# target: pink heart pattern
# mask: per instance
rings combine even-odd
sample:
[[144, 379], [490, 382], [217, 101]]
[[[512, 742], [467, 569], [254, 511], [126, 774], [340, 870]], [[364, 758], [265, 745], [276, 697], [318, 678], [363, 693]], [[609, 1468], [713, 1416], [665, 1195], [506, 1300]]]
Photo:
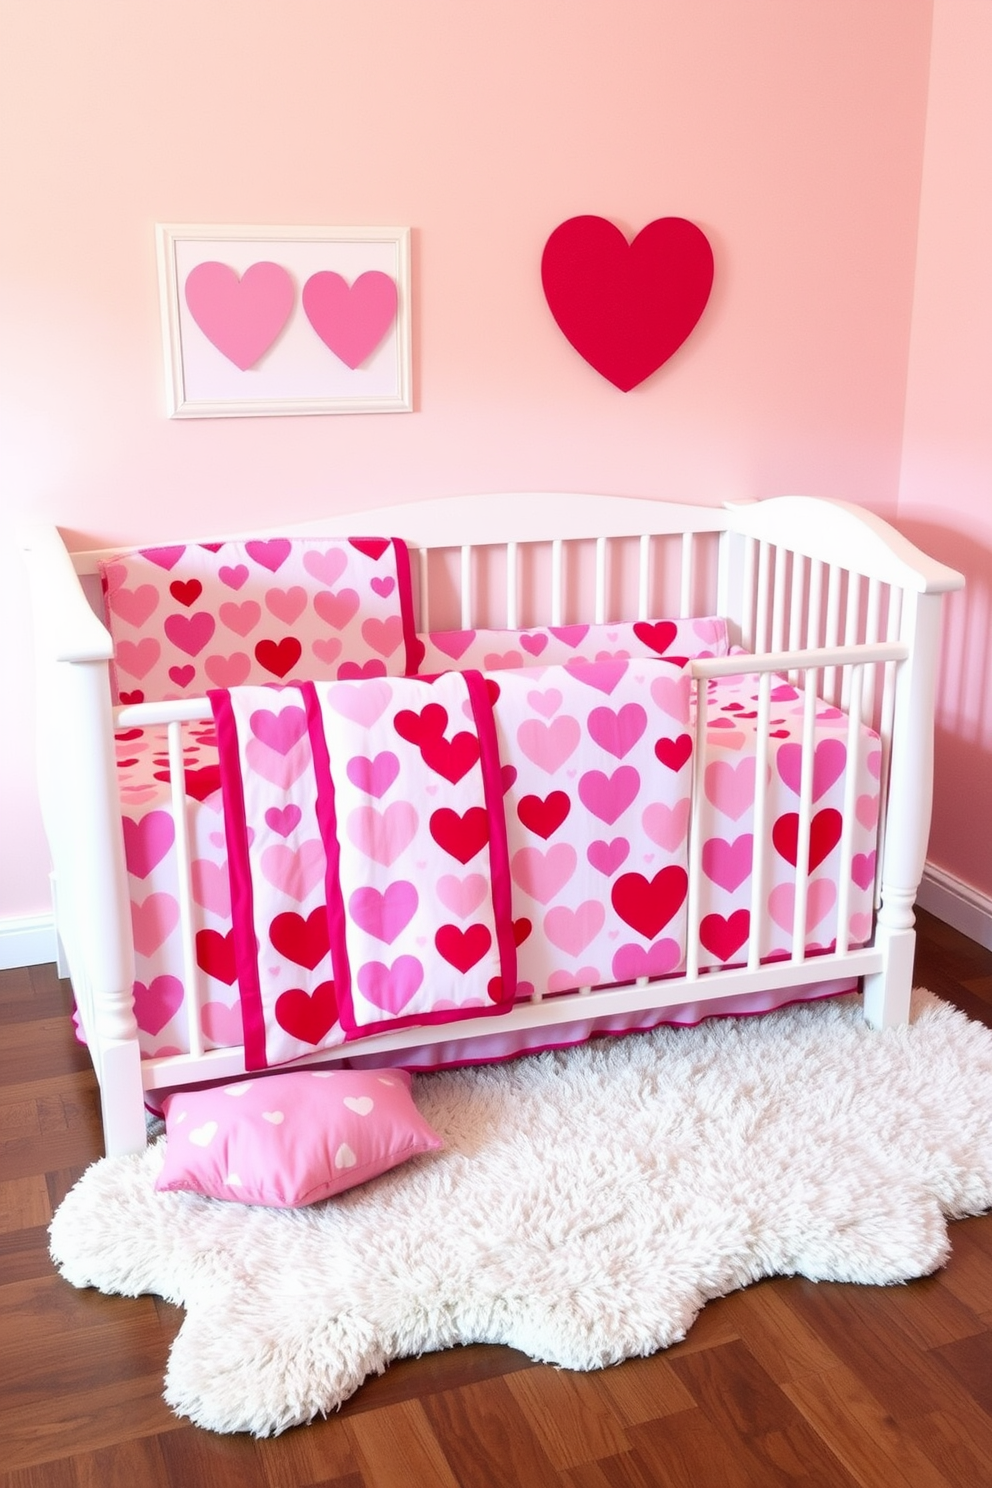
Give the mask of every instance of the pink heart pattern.
[[[636, 872], [646, 886], [684, 851], [688, 805], [682, 794], [670, 802], [638, 798], [610, 825], [583, 806], [578, 789], [583, 776], [599, 771], [601, 792], [622, 764], [639, 770], [657, 741], [656, 719], [678, 737], [686, 727], [678, 676], [651, 676], [637, 696], [650, 724], [621, 759], [616, 751], [626, 744], [627, 694], [605, 694], [567, 673], [532, 666], [501, 671], [498, 716], [545, 727], [560, 716], [577, 722], [581, 743], [552, 773], [518, 747], [506, 776], [506, 811], [514, 922], [523, 928], [517, 953], [520, 996], [534, 986], [549, 992], [632, 975], [665, 974], [678, 967], [680, 919], [672, 920], [649, 942], [618, 917], [610, 895], [619, 877]], [[183, 1048], [185, 1031], [178, 911], [174, 842], [162, 775], [167, 775], [164, 730], [124, 730], [117, 745], [137, 960], [136, 998], [142, 999], [141, 1047], [150, 1053], [163, 1042]], [[754, 677], [726, 679], [710, 692], [709, 714], [731, 720], [731, 728], [709, 730], [701, 811], [703, 916], [709, 924], [702, 965], [744, 960], [749, 950], [751, 863], [754, 850], [753, 761], [731, 736], [753, 732], [757, 691]], [[194, 931], [204, 971], [230, 997], [229, 890], [212, 724], [184, 728], [186, 775], [209, 783], [191, 805]], [[285, 903], [305, 919], [323, 899], [323, 866], [313, 845], [313, 802], [305, 792], [306, 769], [266, 824], [260, 852], [280, 844], [290, 850], [267, 857], [272, 876], [287, 890]], [[866, 735], [858, 753], [848, 913], [851, 943], [861, 944], [871, 933], [879, 770], [878, 742]], [[784, 685], [773, 696], [774, 741], [770, 758], [767, 829], [797, 809], [798, 752], [801, 729], [802, 696]], [[815, 811], [841, 810], [846, 786], [846, 720], [829, 710], [820, 720], [812, 781]], [[541, 839], [519, 821], [516, 804], [529, 794], [542, 800], [559, 790], [597, 826], [584, 850], [567, 856], [560, 828]], [[435, 883], [439, 919], [464, 928], [473, 924], [489, 879], [483, 855], [464, 864], [449, 856]], [[761, 918], [761, 955], [790, 952], [795, 865], [768, 847], [766, 859], [766, 914]], [[814, 869], [807, 896], [807, 949], [827, 948], [836, 939], [838, 899], [825, 884], [835, 883], [837, 850]], [[349, 774], [361, 805], [384, 812], [400, 788], [396, 767], [382, 754], [355, 754]], [[382, 678], [369, 682], [339, 682], [327, 691], [343, 714], [374, 722], [390, 707], [391, 680]], [[276, 721], [250, 738], [292, 774], [300, 719], [291, 712], [280, 726], [281, 708], [270, 689], [264, 704]], [[236, 1006], [211, 1026], [233, 1043], [241, 1037]], [[173, 583], [185, 550], [171, 549], [152, 560]], [[382, 887], [380, 925], [390, 932], [402, 917], [386, 894]], [[317, 567], [335, 583], [340, 577], [324, 544]], [[560, 749], [565, 733], [539, 735], [532, 729], [523, 738], [551, 741]], [[596, 919], [593, 902], [605, 906], [604, 924], [583, 944]], [[325, 1039], [329, 1048], [346, 1036], [337, 1022]], [[274, 547], [264, 551], [270, 564], [291, 561]], [[142, 585], [118, 573], [117, 584], [137, 593]], [[319, 983], [330, 975], [326, 960], [316, 970]], [[421, 868], [403, 880], [420, 888]], [[588, 726], [595, 709], [609, 708], [613, 724], [602, 713]], [[239, 565], [224, 566], [243, 587]], [[152, 1007], [170, 1018], [159, 1028]], [[600, 648], [606, 638], [593, 634], [589, 643]], [[600, 751], [596, 762], [584, 758], [589, 748]], [[379, 953], [387, 969], [396, 955]], [[402, 880], [398, 861], [387, 870]], [[622, 686], [636, 686], [628, 670]]]
[[290, 682], [298, 678], [324, 679], [357, 674], [399, 675], [414, 670], [420, 651], [414, 632], [408, 552], [402, 542], [273, 538], [205, 545], [194, 544], [122, 554], [101, 564], [107, 619], [116, 649], [112, 670], [116, 701], [139, 682], [145, 701], [201, 696], [208, 688]]

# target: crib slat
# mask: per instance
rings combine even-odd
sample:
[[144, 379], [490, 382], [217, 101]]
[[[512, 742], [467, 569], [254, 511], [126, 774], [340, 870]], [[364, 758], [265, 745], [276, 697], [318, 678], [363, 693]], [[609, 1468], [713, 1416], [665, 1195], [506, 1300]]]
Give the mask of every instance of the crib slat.
[[742, 644], [746, 650], [756, 652], [754, 617], [756, 575], [757, 541], [748, 537], [745, 541], [744, 577], [742, 612]]
[[[877, 845], [877, 863], [882, 863], [885, 846], [885, 824], [887, 819], [888, 781], [896, 698], [896, 664], [890, 663], [883, 668], [883, 679], [878, 728], [881, 750], [879, 805], [879, 835]], [[886, 624], [886, 635], [888, 640], [893, 641], [901, 634], [902, 616], [904, 597], [902, 590], [889, 585]], [[876, 909], [880, 901], [881, 878], [879, 874], [876, 880]]]
[[[649, 618], [651, 606], [651, 589], [650, 584], [651, 572], [652, 539], [650, 534], [642, 534], [639, 539], [638, 558], [638, 585], [637, 616], [640, 620]], [[685, 550], [683, 546], [683, 606], [685, 602], [685, 582], [684, 573]], [[687, 610], [683, 608], [681, 614], [688, 614]], [[691, 538], [691, 534], [686, 534], [686, 538]]]
[[771, 650], [783, 650], [785, 635], [785, 600], [788, 563], [788, 553], [784, 550], [777, 547], [774, 551], [775, 561], [772, 620]]
[[683, 534], [681, 545], [681, 562], [679, 612], [680, 617], [687, 617], [692, 615], [694, 535], [691, 531]]
[[595, 623], [601, 624], [606, 622], [607, 614], [607, 573], [608, 539], [604, 537], [598, 537], [596, 541], [595, 554], [595, 588], [594, 615]]
[[804, 644], [806, 648], [818, 647], [821, 643], [821, 612], [824, 563], [819, 560], [812, 560], [810, 565], [808, 597], [806, 612], [806, 623]]
[[702, 882], [702, 807], [705, 767], [708, 700], [708, 683], [706, 677], [695, 677], [693, 683], [695, 698], [695, 726], [689, 843], [686, 924], [686, 978], [693, 981], [699, 977], [700, 943], [699, 935]]
[[419, 598], [419, 629], [424, 632], [430, 630], [430, 600], [429, 577], [429, 551], [426, 547], [422, 547], [417, 550], [418, 556]]
[[519, 564], [518, 543], [509, 541], [505, 547], [506, 579], [506, 625], [508, 629], [516, 629], [519, 625]]
[[[826, 625], [824, 644], [828, 647], [837, 646], [840, 630], [841, 570], [835, 565], [829, 565], [828, 570]], [[838, 674], [836, 668], [829, 668], [824, 672], [823, 690], [822, 695], [825, 701], [836, 706], [838, 701]]]
[[851, 893], [855, 816], [861, 743], [860, 722], [863, 666], [854, 665], [847, 680], [850, 699], [847, 734], [847, 756], [842, 817], [836, 938], [835, 951], [841, 955], [847, 952], [850, 938], [849, 911]]
[[770, 736], [770, 700], [772, 673], [766, 672], [761, 675], [759, 683], [758, 716], [756, 727], [755, 786], [752, 834], [751, 894], [749, 932], [748, 969], [753, 970], [759, 965], [761, 952], [761, 928], [765, 922], [766, 838], [768, 767]]
[[[878, 640], [880, 632], [881, 583], [873, 577], [868, 584], [864, 638], [867, 644], [873, 644]], [[866, 681], [864, 701], [864, 714], [866, 723], [873, 724], [875, 713], [875, 701], [877, 682], [877, 668], [873, 667]]]
[[[806, 560], [802, 555], [792, 553], [792, 562], [789, 629], [787, 646], [790, 651], [797, 651], [802, 644], [803, 630], [802, 626], [803, 610], [803, 601], [806, 583]], [[788, 672], [789, 681], [796, 685], [799, 679], [798, 671], [794, 669]]]
[[[844, 645], [849, 646], [856, 644], [858, 640], [862, 583], [861, 577], [852, 572], [847, 575], [847, 595], [844, 630]], [[851, 679], [851, 672], [845, 668], [842, 675], [841, 699], [840, 706], [846, 711], [849, 707], [849, 698]]]
[[473, 549], [471, 544], [463, 544], [460, 549], [460, 603], [461, 629], [468, 630], [473, 628], [474, 622], [473, 587], [472, 582], [472, 559]]
[[551, 615], [550, 624], [554, 626], [564, 625], [564, 541], [559, 537], [552, 540], [551, 563]]
[[191, 1057], [200, 1057], [204, 1051], [200, 1021], [199, 975], [195, 952], [195, 937], [192, 919], [191, 864], [181, 722], [170, 722], [167, 730], [171, 802], [174, 827], [178, 890], [180, 938], [183, 962], [183, 976], [189, 1047]]
[[809, 878], [809, 852], [811, 832], [813, 776], [815, 737], [815, 718], [817, 702], [817, 668], [811, 668], [805, 673], [802, 742], [802, 758], [797, 837], [792, 953], [790, 959], [793, 963], [803, 963], [806, 958], [806, 920]]
[[769, 571], [771, 548], [769, 542], [763, 541], [759, 545], [757, 583], [755, 631], [753, 649], [757, 652], [770, 650], [769, 621]]

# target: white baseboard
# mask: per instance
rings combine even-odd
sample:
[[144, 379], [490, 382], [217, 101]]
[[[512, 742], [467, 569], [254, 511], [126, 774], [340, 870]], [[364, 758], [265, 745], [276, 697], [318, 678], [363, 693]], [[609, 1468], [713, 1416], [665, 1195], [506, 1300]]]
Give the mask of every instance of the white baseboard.
[[[918, 897], [919, 906], [988, 949], [992, 950], [992, 899], [940, 869], [928, 864], [925, 870]], [[54, 962], [57, 958], [54, 916], [50, 915], [0, 918], [0, 970]]]
[[919, 906], [987, 949], [992, 950], [992, 899], [946, 872], [928, 864], [925, 869], [917, 900]]
[[0, 920], [0, 970], [5, 970], [53, 962], [57, 960], [57, 941], [54, 918], [51, 914], [25, 917], [5, 917]]

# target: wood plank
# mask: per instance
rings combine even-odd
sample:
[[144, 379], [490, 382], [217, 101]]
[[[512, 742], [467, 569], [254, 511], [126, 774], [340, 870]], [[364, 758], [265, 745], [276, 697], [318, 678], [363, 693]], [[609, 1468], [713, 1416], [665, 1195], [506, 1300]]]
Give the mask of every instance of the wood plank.
[[172, 1488], [159, 1437], [143, 1437], [119, 1443], [77, 1456], [74, 1460], [77, 1488], [141, 1488]]
[[0, 1441], [6, 1470], [56, 1462], [140, 1437], [161, 1435], [180, 1428], [181, 1424], [162, 1400], [162, 1371], [157, 1369], [151, 1374], [126, 1376], [70, 1392], [53, 1389], [48, 1394], [29, 1401], [12, 1403], [5, 1391]]
[[27, 1176], [11, 1176], [0, 1181], [0, 1233], [8, 1233], [12, 1231], [48, 1224], [52, 1216], [44, 1175], [35, 1171]]
[[351, 1437], [339, 1415], [335, 1413], [326, 1418], [320, 1418], [309, 1425], [292, 1429], [277, 1437], [256, 1442], [256, 1451], [263, 1468], [266, 1488], [305, 1488], [328, 1483], [362, 1485], [362, 1479]]
[[619, 1421], [625, 1425], [638, 1424], [694, 1407], [694, 1401], [679, 1379], [669, 1360], [667, 1352], [645, 1358], [631, 1359], [604, 1371], [598, 1378], [599, 1384], [614, 1406]]
[[434, 1395], [424, 1401], [425, 1413], [461, 1488], [515, 1488], [522, 1483], [539, 1487], [558, 1483], [558, 1476], [546, 1450], [546, 1424], [537, 1432], [527, 1413], [521, 1408], [510, 1386], [512, 1381], [526, 1379], [530, 1375], [516, 1375], [509, 1378], [480, 1383]]
[[896, 1420], [906, 1420], [935, 1409], [952, 1409], [957, 1388], [950, 1373], [934, 1355], [908, 1348], [906, 1335], [899, 1325], [888, 1289], [843, 1284], [802, 1282], [795, 1290], [793, 1305], [806, 1322]]
[[728, 1440], [717, 1425], [699, 1408], [631, 1428], [629, 1435], [637, 1459], [646, 1465], [650, 1482], [670, 1488], [701, 1488], [705, 1485], [722, 1488], [768, 1488], [760, 1463], [756, 1463], [737, 1441]]
[[429, 1485], [433, 1488], [459, 1488], [458, 1481], [431, 1427], [422, 1404], [417, 1401], [405, 1401], [374, 1412], [354, 1417], [345, 1423], [345, 1429], [352, 1440], [362, 1479], [371, 1488], [409, 1488], [413, 1484]]
[[911, 1440], [904, 1427], [866, 1390], [864, 1381], [844, 1365], [781, 1387], [860, 1488], [966, 1488], [945, 1476]]
[[772, 1380], [779, 1384], [830, 1368], [839, 1362], [837, 1356], [794, 1310], [791, 1301], [791, 1288], [797, 1283], [789, 1277], [759, 1282], [726, 1300], [733, 1305], [728, 1311], [728, 1320], [736, 1323], [739, 1335], [755, 1358]]
[[950, 1482], [970, 1488], [992, 1483], [992, 1421], [969, 1409], [969, 1403], [966, 1398], [954, 1413], [932, 1412], [920, 1419], [914, 1436], [921, 1451], [938, 1466]]
[[531, 1429], [541, 1437], [545, 1454], [557, 1470], [623, 1452], [629, 1444], [625, 1429], [600, 1385], [598, 1376], [541, 1368], [511, 1376], [505, 1384], [530, 1424]]
[[979, 1335], [947, 1344], [933, 1351], [949, 1368], [985, 1413], [992, 1418], [992, 1332], [986, 1331]]
[[760, 1471], [762, 1481], [768, 1485], [788, 1483], [800, 1476], [804, 1482], [828, 1485], [845, 1482], [846, 1476], [828, 1441], [816, 1432], [753, 1356], [742, 1340], [733, 1344], [692, 1355], [675, 1363], [675, 1371], [711, 1424], [718, 1428], [722, 1440], [736, 1444]]

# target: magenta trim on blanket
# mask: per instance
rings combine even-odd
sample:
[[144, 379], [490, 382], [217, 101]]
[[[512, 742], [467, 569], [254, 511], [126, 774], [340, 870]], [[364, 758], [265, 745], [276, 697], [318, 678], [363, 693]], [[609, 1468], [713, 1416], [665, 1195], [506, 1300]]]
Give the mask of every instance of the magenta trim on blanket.
[[352, 1016], [350, 965], [346, 945], [346, 917], [340, 881], [340, 848], [338, 839], [334, 784], [321, 709], [315, 686], [311, 681], [299, 684], [312, 751], [313, 773], [317, 800], [316, 811], [318, 826], [326, 857], [325, 887], [327, 920], [335, 996], [340, 1022], [342, 1005], [346, 1006]]
[[414, 617], [413, 594], [409, 552], [406, 542], [394, 537], [391, 541], [393, 547], [406, 660], [405, 671], [407, 675], [415, 675], [424, 654], [424, 646], [417, 636]]
[[479, 740], [484, 799], [489, 823], [489, 853], [491, 894], [499, 954], [503, 996], [496, 1001], [497, 1006], [511, 1007], [516, 997], [517, 962], [512, 915], [512, 891], [504, 800], [505, 792], [492, 701], [485, 678], [475, 669], [463, 673]]
[[246, 1070], [261, 1069], [267, 1067], [265, 1018], [258, 973], [258, 960], [248, 836], [237, 728], [229, 692], [217, 689], [207, 693], [216, 726], [231, 896], [232, 931], [241, 1007]]

